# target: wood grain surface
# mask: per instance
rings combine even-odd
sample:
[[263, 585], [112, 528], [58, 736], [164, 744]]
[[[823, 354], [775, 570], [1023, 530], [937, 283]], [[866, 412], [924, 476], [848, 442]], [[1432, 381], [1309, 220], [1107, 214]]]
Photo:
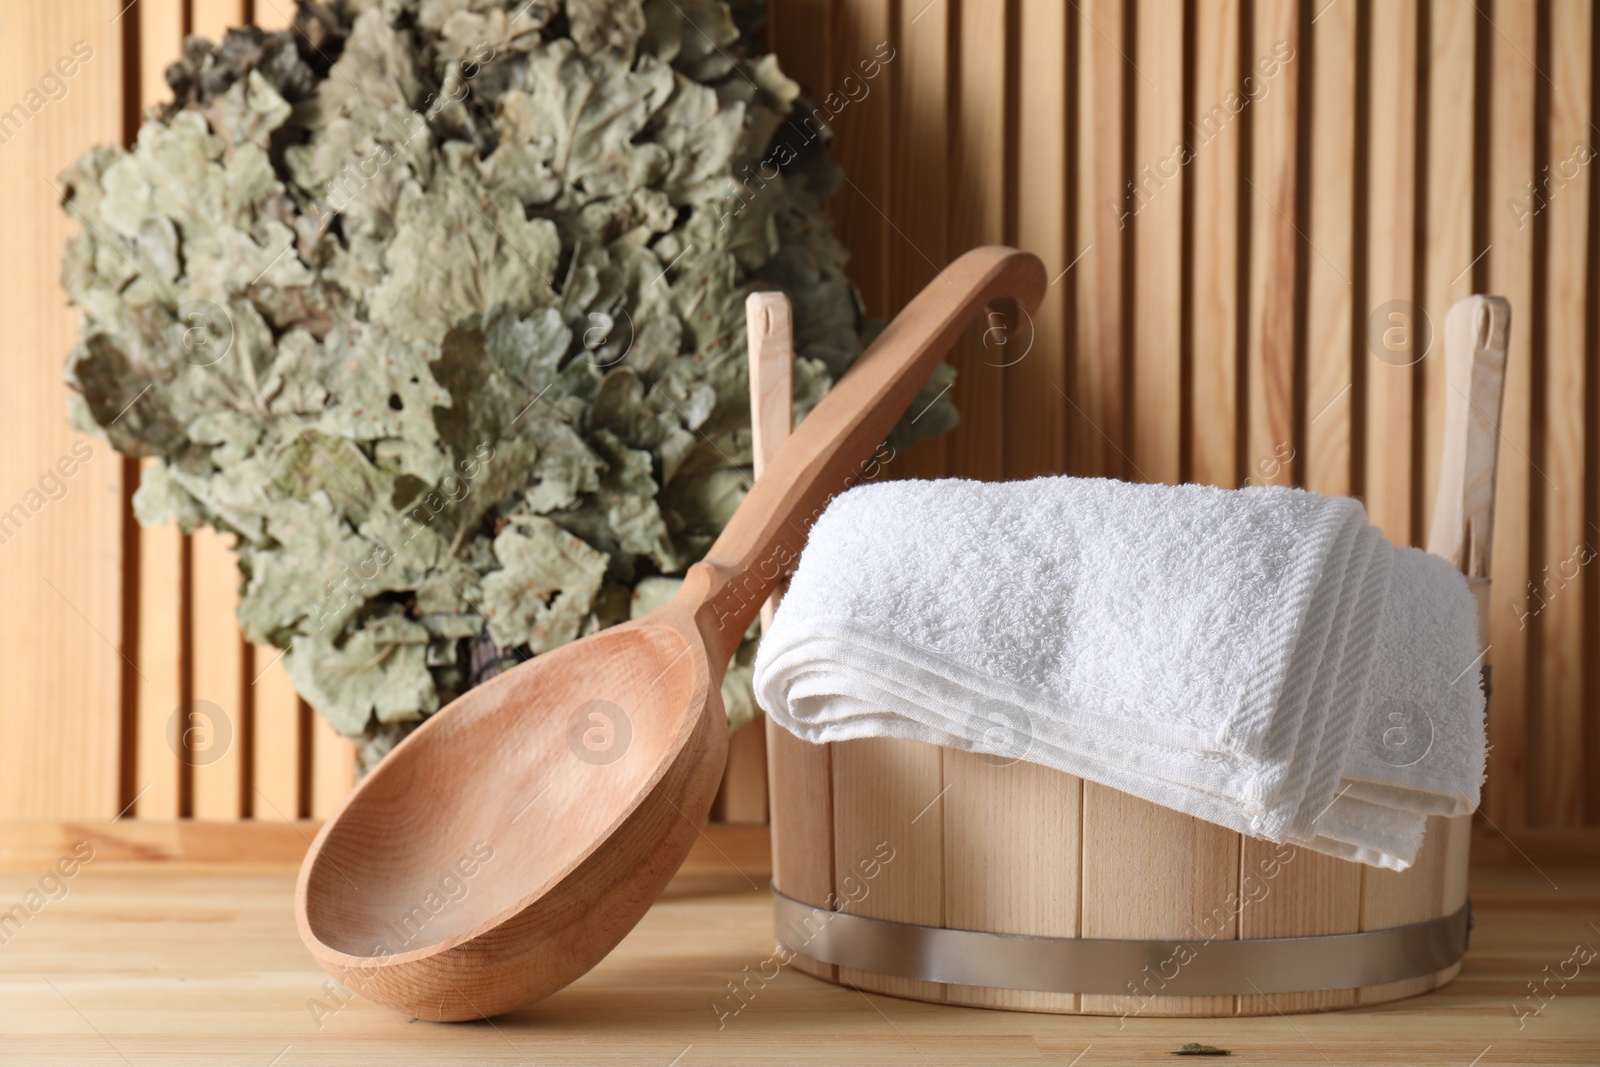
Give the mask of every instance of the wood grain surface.
[[[1600, 986], [1587, 966], [1535, 1015], [1527, 984], [1562, 966], [1578, 943], [1599, 947], [1600, 875], [1556, 866], [1518, 865], [1473, 873], [1476, 926], [1462, 975], [1443, 990], [1379, 1008], [1283, 1018], [1217, 1019], [1097, 1018], [986, 1011], [900, 1000], [821, 982], [774, 963], [770, 898], [746, 880], [761, 881], [765, 842], [732, 840], [721, 827], [630, 936], [592, 972], [546, 1002], [486, 1024], [414, 1023], [330, 983], [303, 953], [291, 921], [292, 871], [289, 867], [122, 863], [99, 853], [66, 882], [67, 893], [35, 915], [0, 948], [0, 1044], [6, 1064], [308, 1065], [473, 1064], [820, 1065], [868, 1062], [885, 1067], [956, 1067], [971, 1064], [1129, 1065], [1165, 1062], [1182, 1042], [1199, 1041], [1232, 1050], [1229, 1062], [1311, 1067], [1357, 1063], [1403, 1065], [1592, 1065], [1600, 1048]], [[0, 873], [0, 901], [19, 901], [64, 852]]]

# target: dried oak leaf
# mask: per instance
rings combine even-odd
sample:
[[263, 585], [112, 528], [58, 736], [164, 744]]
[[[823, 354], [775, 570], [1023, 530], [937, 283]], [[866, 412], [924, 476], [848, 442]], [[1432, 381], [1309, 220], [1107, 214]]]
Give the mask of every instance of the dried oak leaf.
[[505, 646], [526, 645], [537, 654], [576, 638], [604, 577], [607, 557], [547, 519], [537, 516], [517, 516], [494, 539], [494, 553], [501, 566], [483, 579], [481, 606], [498, 644]]

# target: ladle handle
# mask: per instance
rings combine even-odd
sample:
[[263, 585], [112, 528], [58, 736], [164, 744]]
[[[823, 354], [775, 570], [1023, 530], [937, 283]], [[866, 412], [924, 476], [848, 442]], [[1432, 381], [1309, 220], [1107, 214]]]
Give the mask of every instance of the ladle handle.
[[688, 571], [684, 593], [702, 600], [695, 620], [719, 667], [726, 662], [776, 583], [797, 561], [809, 530], [833, 496], [876, 474], [882, 459], [875, 452], [979, 309], [987, 306], [990, 316], [986, 338], [994, 344], [1031, 345], [1031, 322], [1018, 328], [1018, 306], [1031, 313], [1043, 298], [1047, 283], [1043, 264], [1034, 255], [1003, 246], [985, 246], [967, 252], [937, 276], [895, 318], [801, 424], [763, 472], [703, 561]]

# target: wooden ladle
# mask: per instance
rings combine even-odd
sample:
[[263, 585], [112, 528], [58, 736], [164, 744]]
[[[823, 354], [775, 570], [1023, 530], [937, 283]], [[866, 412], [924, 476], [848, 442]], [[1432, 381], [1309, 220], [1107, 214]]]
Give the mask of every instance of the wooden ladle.
[[967, 252], [931, 282], [887, 328], [801, 424], [763, 473], [703, 561], [690, 568], [677, 596], [641, 618], [545, 653], [471, 690], [421, 726], [378, 765], [320, 831], [299, 873], [296, 906], [299, 934], [321, 965], [353, 991], [416, 1017], [439, 1022], [493, 1016], [546, 997], [588, 971], [637, 923], [677, 870], [707, 817], [726, 760], [727, 732], [719, 688], [727, 663], [768, 594], [798, 558], [808, 530], [832, 496], [849, 487], [981, 305], [989, 306], [986, 344], [1031, 344], [1031, 329], [1017, 327], [1017, 308], [1035, 309], [1046, 288], [1044, 268], [1035, 256], [999, 246]]

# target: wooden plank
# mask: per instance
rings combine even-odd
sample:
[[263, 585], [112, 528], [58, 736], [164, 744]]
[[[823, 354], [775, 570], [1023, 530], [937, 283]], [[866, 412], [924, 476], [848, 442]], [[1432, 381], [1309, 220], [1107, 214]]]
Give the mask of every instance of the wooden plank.
[[[1242, 859], [1239, 895], [1239, 938], [1246, 939], [1350, 933], [1360, 929], [1362, 865], [1294, 847], [1246, 837], [1241, 839]], [[1344, 1007], [1355, 1003], [1355, 989], [1239, 996], [1238, 1014], [1288, 1013]]]
[[[172, 522], [159, 527], [142, 528], [139, 533], [139, 662], [134, 791], [139, 797], [134, 812], [139, 818], [172, 819], [181, 813], [180, 763], [173, 747], [172, 721], [184, 699], [186, 666], [183, 627], [186, 605], [183, 601], [188, 555], [185, 537]], [[164, 78], [165, 69], [181, 52], [184, 7], [181, 0], [142, 0], [136, 9], [123, 17], [139, 19], [139, 84], [141, 112], [172, 98]], [[146, 469], [156, 461], [146, 460]]]
[[1124, 122], [1132, 107], [1123, 99], [1127, 61], [1123, 53], [1122, 5], [1114, 0], [1085, 0], [1072, 6], [1078, 44], [1076, 143], [1077, 189], [1076, 232], [1079, 243], [1074, 312], [1073, 369], [1069, 417], [1069, 471], [1076, 475], [1117, 477], [1126, 473], [1124, 416], [1122, 233], [1125, 225]]
[[[193, 698], [185, 714], [190, 716], [191, 735], [207, 747], [185, 755], [191, 761], [192, 816], [203, 819], [236, 820], [250, 810], [252, 791], [245, 762], [250, 746], [246, 733], [253, 733], [247, 698], [251, 694], [248, 649], [236, 621], [239, 575], [231, 547], [233, 539], [208, 528], [191, 535], [192, 581], [190, 585], [194, 626], [192, 634]], [[227, 29], [245, 23], [244, 0], [189, 0], [190, 32], [220, 45]]]
[[[243, 25], [246, 21], [244, 0], [188, 0], [191, 20], [191, 33], [205, 38], [215, 44], [220, 44], [227, 29]], [[271, 3], [286, 3], [288, 0], [268, 0], [269, 8]]]
[[1471, 859], [1474, 871], [1480, 873], [1486, 869], [1501, 871], [1535, 871], [1539, 868], [1600, 869], [1600, 827], [1590, 826], [1571, 828], [1515, 828], [1503, 833], [1484, 822], [1472, 827]]
[[[297, 818], [303, 792], [302, 779], [310, 769], [301, 765], [301, 755], [307, 748], [300, 735], [302, 722], [300, 700], [281, 660], [281, 649], [259, 644], [251, 650], [251, 695], [253, 735], [252, 760], [252, 795], [246, 799], [253, 818], [275, 821]], [[268, 32], [288, 27], [294, 7], [285, 0], [256, 0], [250, 11], [252, 24]]]
[[[944, 927], [1047, 937], [1079, 937], [1081, 796], [1083, 780], [1033, 763], [1006, 760], [948, 749], [943, 756], [947, 792], [944, 798]], [[946, 985], [946, 1002], [980, 1006], [1072, 1013], [1077, 1010], [1077, 995], [954, 985]]]
[[57, 279], [65, 240], [80, 229], [61, 211], [59, 174], [91, 144], [124, 141], [122, 26], [111, 21], [117, 9], [109, 3], [60, 4], [37, 2], [7, 4], [0, 44], [0, 172], [0, 186], [7, 190], [6, 222], [0, 226], [0, 318], [7, 326], [1, 363], [6, 383], [0, 396], [0, 587], [0, 640], [8, 689], [0, 710], [0, 818], [110, 817], [119, 811], [120, 736], [126, 676], [135, 677], [123, 654], [123, 522], [125, 495], [123, 462], [102, 439], [85, 437], [68, 428], [63, 363], [78, 336], [80, 315], [67, 307]]
[[[755, 477], [759, 479], [768, 462], [791, 433], [793, 421], [792, 371], [794, 358], [792, 307], [783, 293], [753, 293], [746, 300], [746, 311], [753, 465]], [[767, 822], [767, 748], [765, 727], [753, 721], [732, 733], [722, 784], [711, 813], [714, 822], [761, 823]], [[770, 596], [760, 611], [763, 632], [770, 624], [781, 591]], [[819, 749], [808, 758], [816, 768], [825, 769], [827, 753]]]
[[1580, 582], [1572, 580], [1578, 561], [1594, 553], [1597, 534], [1585, 526], [1584, 499], [1585, 426], [1584, 422], [1585, 370], [1586, 260], [1593, 221], [1589, 216], [1591, 166], [1578, 161], [1592, 157], [1590, 72], [1592, 6], [1575, 0], [1553, 0], [1550, 6], [1550, 90], [1548, 177], [1548, 280], [1541, 312], [1545, 317], [1544, 381], [1534, 386], [1543, 390], [1543, 439], [1535, 455], [1551, 484], [1534, 483], [1535, 499], [1542, 504], [1542, 542], [1534, 546], [1543, 569], [1534, 576], [1543, 605], [1533, 623], [1541, 655], [1538, 667], [1539, 715], [1528, 770], [1532, 788], [1529, 816], [1533, 825], [1574, 826], [1583, 823], [1585, 766], [1583, 600]]
[[[1447, 891], [1447, 861], [1454, 853], [1448, 818], [1432, 815], [1427, 821], [1423, 844], [1412, 867], [1402, 873], [1366, 866], [1360, 867], [1362, 880], [1360, 930], [1367, 931], [1411, 924], [1438, 916]], [[1436, 975], [1415, 978], [1356, 990], [1356, 1004], [1373, 1004], [1413, 995], [1434, 988], [1441, 981]]]
[[[1013, 0], [975, 5], [960, 5], [955, 11], [961, 72], [954, 101], [954, 130], [960, 147], [951, 154], [950, 246], [955, 254], [979, 245], [1005, 243], [1007, 198], [1006, 79], [995, 74], [1007, 68], [1007, 23]], [[996, 481], [1004, 476], [1004, 411], [1010, 334], [981, 320], [974, 323], [951, 356], [958, 373], [951, 394], [962, 420], [947, 445], [950, 476]]]
[[1454, 302], [1472, 293], [1472, 266], [1482, 247], [1473, 247], [1474, 159], [1474, 105], [1476, 8], [1446, 0], [1431, 0], [1428, 73], [1429, 77], [1427, 181], [1422, 202], [1426, 215], [1426, 243], [1423, 304], [1433, 325], [1433, 345], [1418, 365], [1423, 401], [1422, 413], [1421, 523], [1416, 533], [1421, 537], [1430, 529], [1440, 474], [1440, 447], [1449, 390], [1445, 380], [1444, 337], [1446, 317]]
[[1193, 154], [1188, 177], [1194, 183], [1193, 264], [1191, 272], [1192, 340], [1191, 478], [1197, 482], [1225, 487], [1236, 486], [1240, 464], [1235, 431], [1237, 401], [1238, 255], [1239, 170], [1243, 113], [1249, 105], [1240, 88], [1240, 0], [1218, 0], [1195, 22], [1195, 113], [1190, 119], [1189, 140]]
[[[951, 141], [949, 114], [954, 55], [951, 28], [952, 4], [899, 4], [894, 32], [891, 78], [893, 115], [889, 133], [889, 149], [895, 164], [889, 168], [889, 211], [897, 238], [888, 259], [889, 308], [897, 313], [953, 258], [949, 244], [949, 154]], [[948, 434], [921, 443], [895, 459], [890, 473], [895, 477], [938, 478], [947, 472]]]
[[[1600, 185], [1589, 175], [1588, 263], [1587, 294], [1585, 298], [1587, 336], [1584, 353], [1586, 430], [1585, 451], [1585, 504], [1586, 542], [1591, 562], [1600, 548], [1600, 540], [1589, 541], [1588, 533], [1600, 538]], [[1581, 758], [1589, 769], [1600, 765], [1600, 624], [1600, 568], [1588, 567], [1582, 583], [1586, 617], [1583, 637], [1586, 672], [1581, 718], [1586, 722], [1586, 750]], [[1590, 91], [1589, 126], [1595, 132], [1600, 107], [1600, 21], [1591, 12], [1592, 55], [1588, 68]], [[1600, 827], [1600, 774], [1585, 774], [1584, 823]], [[1588, 158], [1594, 162], [1594, 144], [1588, 143]]]
[[1366, 334], [1365, 398], [1365, 506], [1370, 520], [1398, 545], [1412, 542], [1412, 401], [1415, 352], [1411, 343], [1417, 332], [1414, 280], [1413, 225], [1415, 208], [1416, 100], [1418, 33], [1418, 0], [1394, 0], [1369, 6], [1371, 59], [1369, 64], [1370, 134], [1367, 150], [1368, 169], [1367, 300], [1359, 321]]
[[[1085, 781], [1083, 795], [1082, 933], [1085, 938], [1171, 938], [1189, 943], [1195, 953], [1204, 953], [1203, 941], [1238, 938], [1238, 909], [1229, 902], [1240, 899], [1240, 834], [1093, 782]], [[1234, 996], [1184, 997], [1161, 995], [1161, 968], [1149, 968], [1127, 976], [1127, 995], [1081, 995], [1082, 1011], [1130, 1016], [1157, 1016], [1176, 1013], [1233, 1014]]]
[[837, 108], [835, 153], [845, 180], [830, 206], [839, 232], [844, 235], [851, 253], [848, 272], [860, 292], [868, 316], [887, 319], [888, 307], [886, 274], [892, 239], [888, 221], [890, 159], [883, 150], [888, 138], [891, 104], [890, 82], [880, 58], [880, 45], [890, 40], [891, 0], [845, 0], [835, 6], [832, 64], [833, 75], [825, 101], [834, 101]]
[[1545, 476], [1531, 464], [1532, 324], [1538, 314], [1532, 288], [1536, 202], [1524, 190], [1534, 177], [1536, 71], [1526, 58], [1536, 54], [1538, 0], [1497, 0], [1494, 11], [1496, 32], [1491, 37], [1490, 144], [1480, 148], [1488, 156], [1490, 253], [1487, 257], [1490, 291], [1508, 298], [1513, 314], [1500, 427], [1503, 445], [1498, 458], [1495, 551], [1490, 572], [1496, 595], [1491, 598], [1490, 631], [1492, 686], [1488, 718], [1489, 754], [1484, 809], [1496, 825], [1511, 832], [1527, 822], [1528, 622], [1533, 605], [1528, 599], [1530, 492]]
[[1052, 282], [1039, 309], [1008, 346], [1008, 354], [995, 360], [1006, 364], [1004, 439], [1005, 473], [1011, 479], [1063, 473], [1067, 466], [1066, 443], [1067, 303], [1071, 290], [1065, 275], [1076, 253], [1068, 246], [1068, 201], [1062, 178], [1068, 168], [1068, 8], [1054, 0], [1021, 0], [1019, 7], [1018, 57], [1019, 113], [1026, 117], [1026, 133], [1017, 138], [1017, 245], [1039, 256]]
[[172, 93], [165, 79], [166, 68], [180, 56], [183, 36], [183, 0], [140, 0], [136, 9], [123, 17], [139, 19], [139, 79], [141, 111], [172, 99]]
[[[774, 826], [772, 867], [778, 871], [778, 834], [785, 840], [784, 884], [795, 888], [789, 895], [809, 903], [824, 905], [832, 881], [831, 756], [828, 747], [806, 744], [766, 720], [753, 726], [763, 734], [764, 785], [763, 810]], [[747, 331], [750, 367], [753, 457], [757, 478], [790, 434], [793, 421], [792, 376], [793, 348], [792, 308], [781, 294], [756, 294], [747, 299]], [[770, 625], [779, 593], [775, 593], [762, 608], [762, 629]], [[830, 965], [800, 964], [818, 977], [832, 978], [837, 972]]]
[[[764, 728], [767, 736], [770, 825], [772, 832], [773, 886], [785, 895], [817, 907], [829, 907], [834, 887], [832, 764], [831, 746], [809, 745], [764, 717]], [[831, 981], [837, 978], [837, 967], [797, 958], [793, 965], [804, 972]]]
[[828, 0], [790, 0], [782, 4], [769, 5], [769, 39], [785, 73], [798, 82], [813, 104], [820, 104], [827, 93], [834, 89], [831, 74], [832, 57], [828, 46], [834, 35], [833, 4]]
[[[864, 916], [939, 927], [944, 920], [943, 879], [943, 759], [948, 749], [894, 738], [868, 738], [832, 744], [832, 808], [834, 819], [834, 891], [838, 909]], [[840, 965], [837, 979], [844, 984], [869, 982], [871, 988], [894, 995], [934, 1001], [943, 1000], [943, 984], [864, 972]], [[894, 855], [870, 880], [864, 878], [859, 864], [882, 856], [885, 845]]]
[[[1443, 873], [1439, 914], [1452, 914], [1468, 900], [1471, 862], [1474, 840], [1475, 812], [1444, 820], [1445, 838], [1443, 852]], [[1488, 649], [1490, 584], [1480, 578], [1471, 583], [1477, 601], [1480, 645]], [[1455, 974], [1451, 971], [1440, 981], [1449, 981]]]
[[1307, 257], [1307, 355], [1305, 451], [1300, 468], [1306, 487], [1330, 495], [1348, 495], [1351, 490], [1351, 431], [1353, 410], [1352, 323], [1354, 259], [1356, 4], [1338, 4], [1322, 9], [1312, 29], [1314, 53], [1310, 163], [1310, 217], [1306, 236], [1314, 251]]
[[252, 7], [252, 23], [263, 30], [270, 32], [288, 28], [294, 15], [295, 4], [287, 0], [254, 0]]
[[236, 620], [240, 576], [230, 537], [206, 527], [191, 534], [192, 602], [193, 619], [192, 644], [193, 695], [180, 717], [181, 733], [189, 739], [180, 756], [189, 762], [192, 785], [192, 816], [210, 820], [239, 820], [250, 792], [245, 763], [247, 749], [246, 734], [251, 725], [247, 702], [249, 686], [247, 647]]
[[187, 563], [185, 539], [174, 523], [139, 530], [139, 632], [136, 733], [130, 742], [136, 746], [134, 790], [138, 798], [134, 813], [140, 818], [172, 819], [180, 814], [180, 764], [173, 742], [172, 722], [183, 701], [184, 651], [182, 645], [182, 599]]
[[337, 733], [321, 715], [313, 713], [310, 718], [312, 726], [311, 763], [310, 816], [320, 819], [326, 818], [334, 812], [353, 787], [356, 780], [356, 752], [353, 742]]
[[[1167, 1057], [1182, 1041], [1199, 1040], [1232, 1049], [1231, 1063], [1345, 1065], [1383, 1057], [1394, 1063], [1464, 1065], [1491, 1043], [1517, 1064], [1592, 1065], [1595, 1028], [1593, 984], [1574, 981], [1512, 1039], [1499, 1032], [1518, 1023], [1505, 998], [1530, 995], [1519, 983], [1572, 955], [1574, 931], [1592, 920], [1596, 878], [1588, 871], [1575, 880], [1578, 892], [1553, 893], [1531, 870], [1512, 878], [1488, 871], [1477, 893], [1482, 906], [1476, 938], [1490, 950], [1472, 958], [1487, 972], [1433, 996], [1372, 1011], [1222, 1021], [1140, 1021], [1119, 1030], [1111, 1020], [1053, 1018], [1025, 1012], [988, 1012], [888, 1001], [787, 974], [762, 983], [720, 1030], [707, 1004], [735, 1004], [726, 982], [765, 969], [771, 950], [769, 902], [737, 875], [684, 872], [639, 927], [578, 986], [536, 1010], [488, 1025], [424, 1026], [328, 986], [286, 921], [293, 894], [293, 870], [157, 865], [121, 868], [94, 859], [71, 881], [73, 905], [53, 906], [7, 948], [8, 1055], [18, 1063], [121, 1063], [112, 1046], [134, 1064], [213, 1063], [267, 1064], [293, 1041], [287, 1064], [308, 1045], [328, 1050], [327, 1062], [351, 1064], [521, 1062], [573, 1065], [666, 1064], [698, 1036], [683, 1064], [728, 1067], [765, 1063], [828, 1067], [861, 1061], [877, 1064], [1068, 1064], [1092, 1045], [1079, 1067], [1113, 1046], [1107, 1063], [1186, 1063]], [[8, 900], [25, 892], [37, 872], [13, 872], [0, 885]], [[685, 1012], [698, 1031], [684, 1035]], [[234, 950], [215, 950], [223, 936]]]
[[[1265, 0], [1256, 4], [1249, 76], [1257, 81], [1260, 94], [1251, 106], [1252, 133], [1249, 309], [1246, 316], [1248, 399], [1246, 458], [1248, 481], [1254, 484], [1296, 484], [1301, 478], [1297, 455], [1299, 428], [1295, 426], [1295, 282], [1298, 265], [1296, 134], [1300, 40], [1295, 0]], [[1288, 62], [1280, 50], [1291, 49]]]
[[1457, 302], [1446, 315], [1442, 354], [1447, 381], [1446, 408], [1441, 426], [1440, 473], [1427, 550], [1449, 562], [1467, 576], [1479, 603], [1479, 643], [1486, 644], [1487, 579], [1493, 556], [1492, 527], [1495, 508], [1495, 482], [1500, 408], [1505, 376], [1510, 308], [1504, 298], [1477, 294]]
[[1138, 4], [1135, 57], [1140, 76], [1136, 83], [1134, 113], [1135, 168], [1130, 192], [1134, 246], [1134, 289], [1132, 295], [1135, 306], [1147, 312], [1134, 316], [1131, 340], [1134, 413], [1129, 457], [1141, 479], [1172, 484], [1179, 482], [1180, 391], [1182, 248], [1184, 162], [1184, 4], [1170, 0]]
[[[568, 1067], [668, 1064], [692, 1042], [679, 1067], [891, 1065], [1068, 1065], [1193, 1063], [1169, 1055], [1182, 1041], [1197, 1040], [1229, 1048], [1233, 1056], [1200, 1063], [1338, 1066], [1376, 1062], [1463, 1067], [1493, 1042], [1482, 1064], [1594, 1065], [1596, 998], [1592, 981], [1572, 982], [1520, 1031], [1512, 1003], [1538, 1007], [1522, 983], [1570, 957], [1600, 895], [1592, 870], [1573, 878], [1574, 891], [1554, 892], [1527, 867], [1514, 877], [1487, 870], [1476, 891], [1481, 906], [1471, 978], [1432, 996], [1369, 1011], [1250, 1019], [1116, 1022], [900, 1003], [784, 973], [759, 985], [721, 1029], [708, 1004], [737, 1005], [726, 984], [747, 974], [771, 974], [770, 902], [737, 875], [682, 874], [634, 931], [582, 981], [540, 1007], [486, 1025], [422, 1025], [331, 987], [301, 947], [290, 921], [294, 872], [153, 864], [121, 869], [96, 859], [71, 881], [72, 903], [52, 906], [6, 949], [8, 1062], [98, 1064], [147, 1064], [295, 1064], [296, 1057], [335, 1064], [555, 1063]], [[38, 872], [9, 872], [0, 883], [5, 900], [22, 896]]]
[[[0, 823], [0, 871], [37, 871], [72, 853], [77, 842], [87, 842], [94, 849], [94, 863], [131, 864], [228, 864], [250, 867], [279, 865], [298, 867], [322, 823], [318, 820], [231, 823], [188, 820], [121, 819], [114, 822], [29, 821]], [[759, 879], [770, 877], [768, 832], [765, 827], [707, 826], [680, 869], [680, 877], [726, 877]], [[124, 866], [124, 872], [139, 877], [138, 869]]]
[[289, 821], [299, 817], [301, 768], [300, 702], [278, 650], [270, 646], [254, 646], [251, 660], [254, 739], [252, 750], [253, 767], [250, 811], [256, 820]]
[[76, 822], [0, 822], [0, 868], [37, 869], [48, 867], [64, 855], [71, 855], [80, 841], [93, 848], [93, 863], [277, 865], [299, 865], [320, 826], [316, 822], [270, 823], [207, 822], [185, 819], [124, 818], [111, 823], [104, 820]]

